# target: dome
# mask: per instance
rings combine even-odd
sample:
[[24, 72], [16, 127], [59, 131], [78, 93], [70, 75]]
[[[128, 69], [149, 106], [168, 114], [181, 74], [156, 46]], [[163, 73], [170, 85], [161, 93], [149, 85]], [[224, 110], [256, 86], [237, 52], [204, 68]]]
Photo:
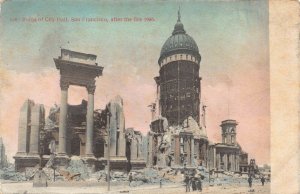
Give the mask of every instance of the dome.
[[200, 56], [198, 47], [194, 39], [189, 35], [188, 35], [184, 29], [184, 27], [180, 20], [180, 14], [178, 11], [178, 18], [177, 22], [174, 27], [174, 29], [171, 36], [167, 39], [162, 48], [160, 54], [159, 63], [163, 58], [173, 54], [180, 53], [192, 54], [200, 60]]

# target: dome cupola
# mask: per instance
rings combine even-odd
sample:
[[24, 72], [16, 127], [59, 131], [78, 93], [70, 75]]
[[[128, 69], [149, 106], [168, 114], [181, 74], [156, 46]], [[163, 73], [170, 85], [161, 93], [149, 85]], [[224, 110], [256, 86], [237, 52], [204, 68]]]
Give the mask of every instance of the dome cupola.
[[177, 22], [174, 27], [174, 29], [171, 36], [167, 39], [162, 48], [158, 62], [161, 66], [161, 64], [165, 58], [167, 62], [166, 58], [176, 54], [182, 54], [189, 55], [191, 60], [192, 59], [197, 63], [199, 64], [201, 59], [201, 56], [200, 56], [198, 47], [196, 43], [192, 37], [186, 33], [183, 23], [181, 22], [181, 18], [180, 11], [178, 11], [178, 17]]

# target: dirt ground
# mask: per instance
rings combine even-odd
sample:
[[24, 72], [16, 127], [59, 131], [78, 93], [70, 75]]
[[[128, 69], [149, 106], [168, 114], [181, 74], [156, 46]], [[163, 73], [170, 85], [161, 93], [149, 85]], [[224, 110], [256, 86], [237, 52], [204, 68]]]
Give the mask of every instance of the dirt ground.
[[[142, 194], [178, 194], [185, 193], [185, 186], [179, 184], [165, 185], [161, 188], [159, 188], [159, 185], [144, 185], [137, 187], [130, 187], [126, 185], [120, 185], [112, 186], [110, 191], [108, 193], [106, 185], [100, 186], [81, 187], [77, 186], [59, 187], [43, 187], [37, 188], [32, 186], [32, 183], [27, 182], [23, 183], [2, 183], [0, 189], [3, 194], [51, 194], [61, 194], [65, 193], [72, 194], [91, 194], [102, 193], [117, 194], [121, 193]], [[249, 193], [270, 194], [270, 183], [263, 186], [257, 184], [251, 188], [255, 190], [251, 192], [249, 188], [245, 185], [235, 186], [231, 185], [215, 186], [205, 186], [201, 192], [195, 191], [191, 191], [190, 193], [216, 194], [244, 194]]]

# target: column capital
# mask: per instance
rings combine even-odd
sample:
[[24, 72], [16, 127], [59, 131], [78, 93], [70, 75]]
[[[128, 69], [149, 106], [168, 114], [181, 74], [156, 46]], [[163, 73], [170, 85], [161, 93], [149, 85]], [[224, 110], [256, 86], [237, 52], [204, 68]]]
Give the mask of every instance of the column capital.
[[96, 86], [94, 85], [96, 84], [89, 84], [86, 86], [88, 93], [89, 94], [93, 94], [94, 96]]
[[60, 83], [61, 90], [68, 90], [70, 83], [67, 81], [62, 79], [61, 78]]

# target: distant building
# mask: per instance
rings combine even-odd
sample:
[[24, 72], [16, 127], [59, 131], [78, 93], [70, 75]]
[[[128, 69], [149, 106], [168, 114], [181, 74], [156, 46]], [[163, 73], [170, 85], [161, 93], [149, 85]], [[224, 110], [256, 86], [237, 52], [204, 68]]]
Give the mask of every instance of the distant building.
[[[210, 169], [214, 169], [216, 171], [225, 171], [240, 172], [241, 153], [241, 149], [236, 140], [236, 135], [237, 131], [236, 126], [239, 124], [234, 120], [224, 120], [226, 121], [222, 121], [221, 125], [222, 135], [222, 143], [211, 144], [209, 149], [210, 151], [210, 155], [209, 159]], [[244, 156], [243, 160], [244, 164], [248, 165], [247, 160]]]
[[2, 168], [7, 167], [8, 163], [6, 154], [5, 149], [5, 145], [4, 145], [2, 137], [0, 137], [0, 168]]

